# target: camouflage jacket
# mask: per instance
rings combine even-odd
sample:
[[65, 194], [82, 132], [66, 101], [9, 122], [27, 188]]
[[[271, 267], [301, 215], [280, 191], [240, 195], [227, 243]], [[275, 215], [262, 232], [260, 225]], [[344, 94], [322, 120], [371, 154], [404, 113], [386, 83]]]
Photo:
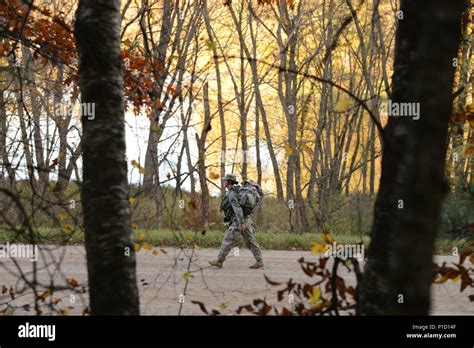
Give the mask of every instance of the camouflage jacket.
[[239, 203], [238, 198], [238, 194], [240, 187], [239, 185], [233, 185], [231, 189], [227, 192], [221, 204], [221, 210], [225, 213], [225, 217], [224, 221], [229, 222], [235, 217], [236, 217], [239, 224], [243, 224], [244, 220], [244, 216], [242, 208]]

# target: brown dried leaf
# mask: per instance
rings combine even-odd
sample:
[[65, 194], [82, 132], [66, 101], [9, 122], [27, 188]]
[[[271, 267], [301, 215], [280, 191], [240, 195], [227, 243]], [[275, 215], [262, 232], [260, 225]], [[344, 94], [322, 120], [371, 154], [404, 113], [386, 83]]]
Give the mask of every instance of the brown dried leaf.
[[272, 285], [273, 286], [277, 286], [281, 285], [281, 283], [270, 280], [264, 273], [264, 277], [268, 284]]
[[208, 311], [205, 306], [202, 302], [192, 300], [191, 303], [196, 304], [200, 307], [201, 311], [207, 314], [209, 314]]
[[465, 259], [470, 253], [470, 251], [465, 251], [467, 250], [463, 251], [462, 251], [459, 256], [459, 261], [460, 259], [459, 263], [462, 264], [463, 264], [463, 263]]
[[75, 287], [79, 286], [79, 284], [75, 278], [70, 278], [72, 279], [68, 279], [67, 282], [70, 286]]
[[465, 288], [471, 285], [472, 285], [472, 280], [467, 273], [464, 273], [461, 278], [461, 292], [464, 291]]
[[252, 305], [248, 304], [248, 305], [241, 306], [240, 305], [236, 311], [237, 314], [240, 314], [243, 309], [244, 309], [249, 312], [252, 313], [254, 313], [254, 309], [253, 309]]

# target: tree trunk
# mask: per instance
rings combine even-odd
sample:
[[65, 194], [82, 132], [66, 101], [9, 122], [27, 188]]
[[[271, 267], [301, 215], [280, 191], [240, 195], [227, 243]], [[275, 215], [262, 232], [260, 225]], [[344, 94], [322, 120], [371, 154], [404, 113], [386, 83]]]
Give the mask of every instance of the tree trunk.
[[439, 227], [440, 203], [447, 190], [444, 173], [447, 133], [452, 104], [451, 89], [453, 82], [452, 58], [456, 56], [460, 40], [460, 21], [465, 2], [461, 0], [433, 0], [428, 7], [423, 0], [401, 0], [401, 8], [405, 18], [399, 22], [396, 40], [392, 103], [420, 103], [420, 120], [415, 120], [411, 117], [390, 117], [383, 133], [383, 151], [381, 183], [375, 206], [371, 240], [363, 280], [359, 287], [359, 313], [364, 314], [398, 314], [427, 315], [430, 308], [430, 287], [432, 279], [432, 267], [435, 236]]
[[[157, 108], [154, 104], [152, 111], [153, 116], [150, 123], [147, 147], [145, 158], [143, 183], [142, 192], [146, 195], [157, 191], [154, 186], [159, 184], [157, 177], [157, 171], [158, 161], [157, 152], [158, 142], [161, 136], [164, 123], [159, 121], [162, 110]], [[171, 15], [173, 7], [170, 0], [163, 0], [162, 21], [160, 32], [160, 36], [156, 50], [156, 52], [152, 52], [156, 58], [156, 64], [164, 68], [166, 65], [167, 50], [170, 42], [172, 27]], [[154, 89], [152, 95], [153, 101], [160, 101], [163, 93], [165, 75], [160, 72], [154, 83]], [[157, 132], [154, 128], [155, 124], [161, 126]], [[143, 40], [148, 40], [145, 36]]]
[[43, 195], [49, 185], [49, 169], [45, 162], [45, 149], [43, 149], [43, 139], [41, 133], [41, 112], [42, 110], [38, 91], [36, 87], [36, 81], [34, 73], [35, 69], [35, 63], [31, 55], [30, 50], [27, 46], [22, 46], [22, 52], [25, 69], [25, 77], [27, 82], [23, 85], [27, 89], [22, 91], [23, 93], [23, 100], [28, 94], [31, 104], [33, 127], [33, 133], [34, 151], [36, 162], [36, 167], [38, 172], [39, 184], [37, 188]]
[[[472, 48], [471, 45], [471, 8], [468, 6], [462, 17], [462, 43], [460, 53], [459, 83], [457, 88], [464, 87], [464, 89], [459, 96], [458, 105], [465, 106], [467, 102], [469, 74]], [[453, 164], [454, 168], [453, 172], [454, 176], [453, 185], [455, 190], [462, 190], [466, 187], [467, 181], [464, 170], [468, 158], [463, 155], [464, 141], [465, 136], [464, 129], [464, 122], [453, 122], [452, 129], [452, 140], [453, 153], [457, 154]]]
[[207, 180], [205, 162], [205, 154], [207, 133], [210, 129], [211, 123], [210, 110], [208, 88], [208, 83], [206, 82], [203, 87], [204, 119], [203, 126], [200, 138], [196, 132], [196, 138], [198, 145], [199, 161], [199, 170], [198, 170], [201, 189], [201, 211], [203, 219], [203, 223], [205, 224], [208, 222], [209, 214], [209, 190], [207, 184]]
[[[226, 168], [227, 146], [225, 119], [223, 99], [222, 92], [222, 83], [219, 60], [218, 56], [217, 45], [211, 45], [212, 49], [217, 88], [217, 98], [219, 118], [220, 123], [221, 139], [220, 171], [220, 176], [222, 179], [225, 175]], [[203, 5], [203, 16], [207, 34], [210, 42], [214, 42], [217, 38], [214, 39], [211, 28], [210, 24], [210, 20], [208, 12], [208, 4], [206, 0], [204, 0]], [[222, 198], [225, 196], [226, 192], [225, 186], [221, 185], [221, 194]]]
[[[15, 184], [15, 172], [10, 161], [9, 162], [8, 152], [6, 147], [7, 143], [7, 135], [8, 131], [7, 120], [7, 116], [5, 104], [6, 104], [4, 94], [5, 90], [1, 88], [0, 93], [0, 146], [2, 165], [2, 170], [0, 173], [0, 180], [4, 180], [4, 173], [3, 169], [4, 167], [8, 176], [9, 185], [12, 190], [16, 191]], [[0, 77], [2, 77], [3, 73], [0, 73]], [[5, 183], [1, 183], [2, 185]]]
[[[188, 136], [189, 123], [191, 119], [191, 111], [192, 110], [188, 109], [185, 117], [183, 108], [181, 108], [181, 113], [180, 111], [182, 124], [183, 141], [183, 145], [184, 154], [186, 157], [186, 162], [189, 174], [191, 190], [190, 193], [193, 200], [195, 196], [195, 181], [191, 155], [189, 143]], [[179, 181], [181, 186], [181, 175], [177, 175], [177, 181]], [[192, 97], [189, 98], [189, 103], [192, 104]], [[179, 167], [181, 167], [181, 159], [179, 162]], [[181, 187], [180, 189], [180, 195], [181, 193]]]
[[136, 279], [136, 263], [134, 249], [131, 238], [131, 212], [129, 202], [129, 190], [127, 180], [127, 165], [125, 161], [125, 131], [124, 116], [123, 79], [120, 55], [120, 1], [108, 0], [80, 0], [76, 15], [77, 20], [75, 26], [80, 66], [79, 70], [80, 88], [82, 103], [95, 103], [95, 117], [92, 121], [85, 117], [82, 118], [83, 132], [83, 173], [82, 202], [84, 218], [91, 314], [96, 315], [139, 315], [139, 303]]

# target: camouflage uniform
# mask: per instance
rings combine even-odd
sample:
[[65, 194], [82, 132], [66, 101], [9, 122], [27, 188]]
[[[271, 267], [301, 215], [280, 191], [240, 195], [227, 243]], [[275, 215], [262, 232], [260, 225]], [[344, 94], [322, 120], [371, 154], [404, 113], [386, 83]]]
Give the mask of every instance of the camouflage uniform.
[[[245, 217], [241, 206], [238, 201], [238, 197], [239, 185], [233, 185], [231, 189], [227, 193], [221, 205], [222, 211], [223, 209], [226, 217], [224, 221], [231, 222], [224, 236], [219, 252], [218, 261], [223, 262], [230, 251], [237, 244], [239, 236], [242, 234], [246, 245], [252, 253], [254, 257], [257, 261], [262, 261], [262, 256], [261, 249], [256, 239], [256, 233], [252, 222], [251, 215]], [[239, 228], [239, 224], [244, 224], [245, 228], [241, 233]]]

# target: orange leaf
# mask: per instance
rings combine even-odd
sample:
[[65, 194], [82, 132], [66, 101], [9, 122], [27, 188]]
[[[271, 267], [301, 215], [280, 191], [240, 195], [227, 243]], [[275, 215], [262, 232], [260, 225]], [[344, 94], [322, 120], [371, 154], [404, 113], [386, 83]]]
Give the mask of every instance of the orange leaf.
[[161, 111], [164, 110], [165, 106], [166, 105], [159, 100], [156, 100], [154, 104], [154, 108]]
[[217, 173], [215, 173], [211, 171], [209, 177], [210, 175], [210, 179], [212, 180], [216, 180], [219, 179], [220, 175]]
[[334, 242], [334, 240], [329, 233], [324, 233], [323, 236], [323, 240], [328, 244], [333, 244]]
[[445, 275], [441, 276], [440, 276], [434, 280], [434, 283], [439, 284], [446, 282], [449, 278]]
[[465, 151], [465, 156], [470, 156], [468, 155], [474, 154], [474, 147], [470, 146], [472, 147], [467, 148]]
[[75, 287], [77, 287], [79, 285], [76, 279], [74, 278], [70, 278], [72, 279], [67, 280], [67, 282], [70, 286]]

